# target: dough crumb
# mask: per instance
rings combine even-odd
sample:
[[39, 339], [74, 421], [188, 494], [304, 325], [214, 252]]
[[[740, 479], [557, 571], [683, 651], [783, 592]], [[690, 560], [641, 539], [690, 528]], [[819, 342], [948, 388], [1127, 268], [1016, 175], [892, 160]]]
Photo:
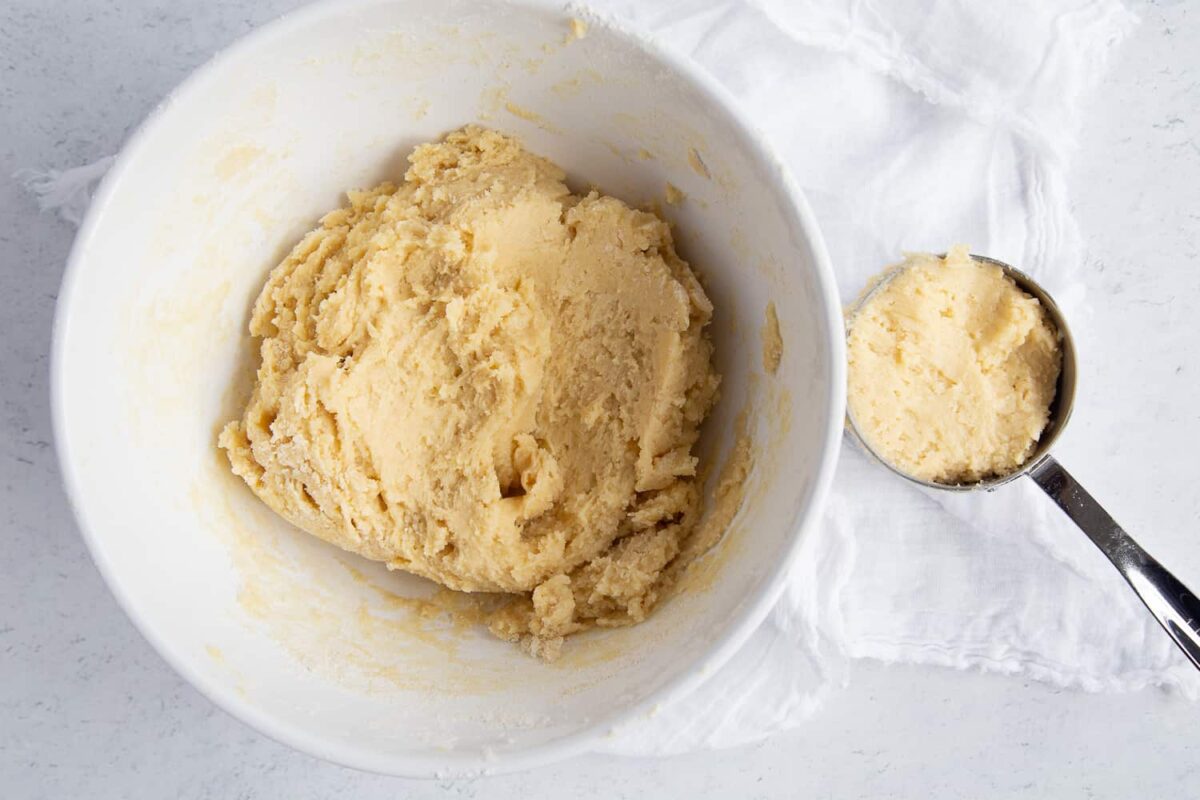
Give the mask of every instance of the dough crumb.
[[695, 173], [707, 179], [711, 179], [711, 173], [696, 148], [692, 147], [688, 150], [687, 158], [689, 165]]
[[517, 104], [511, 101], [504, 101], [504, 108], [509, 114], [534, 124], [540, 128], [554, 134], [560, 130], [538, 113]]
[[584, 39], [588, 33], [588, 27], [587, 23], [580, 19], [576, 18], [571, 18], [569, 25], [569, 33], [566, 41]]
[[492, 632], [543, 658], [554, 658], [566, 637], [590, 627], [631, 625], [647, 618], [679, 571], [702, 517], [700, 470], [693, 448], [719, 390], [708, 333], [713, 306], [689, 265], [677, 255], [667, 222], [597, 192], [572, 195], [558, 166], [525, 150], [516, 139], [471, 125], [413, 150], [403, 182], [348, 193], [349, 206], [329, 212], [271, 273], [253, 308], [249, 332], [260, 341], [261, 362], [249, 404], [218, 436], [233, 469], [268, 506], [298, 527], [337, 546], [461, 591], [507, 594], [510, 599], [486, 618]]
[[959, 245], [944, 258], [929, 254], [912, 254], [852, 318], [849, 339], [849, 404], [855, 427], [872, 450], [905, 473], [930, 482], [958, 485], [1010, 474], [1026, 463], [1047, 423], [1063, 358], [1058, 333], [1042, 305], [1019, 287], [1000, 267], [972, 260], [966, 247]]
[[665, 192], [665, 201], [668, 205], [677, 206], [683, 202], [687, 195], [672, 183], [667, 182]]
[[763, 366], [768, 374], [775, 374], [781, 362], [783, 350], [783, 342], [781, 336], [778, 317], [773, 300], [767, 304], [764, 326], [762, 333], [763, 345], [762, 358]]

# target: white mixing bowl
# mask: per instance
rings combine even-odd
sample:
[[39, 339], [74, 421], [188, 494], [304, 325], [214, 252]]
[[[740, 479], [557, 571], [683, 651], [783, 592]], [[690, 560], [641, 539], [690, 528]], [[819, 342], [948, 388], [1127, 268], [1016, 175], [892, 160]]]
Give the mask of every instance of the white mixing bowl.
[[[218, 705], [267, 734], [313, 754], [359, 768], [410, 776], [518, 769], [585, 751], [617, 726], [687, 693], [743, 643], [776, 599], [806, 528], [813, 524], [831, 478], [843, 422], [844, 386], [841, 314], [821, 236], [799, 191], [720, 86], [683, 58], [615, 24], [590, 19], [586, 37], [571, 38], [570, 18], [552, 2], [436, 0], [343, 0], [310, 6], [258, 31], [207, 64], [173, 94], [130, 141], [99, 192], [72, 253], [59, 301], [54, 347], [54, 423], [66, 486], [96, 563], [127, 613], [168, 662]], [[737, 414], [745, 409], [757, 456], [743, 508], [719, 547], [695, 567], [682, 592], [636, 628], [588, 633], [568, 642], [563, 660], [547, 665], [439, 612], [432, 585], [344, 553], [292, 528], [263, 506], [230, 471], [215, 443], [217, 432], [246, 399], [258, 354], [246, 331], [249, 309], [269, 270], [347, 189], [402, 177], [411, 147], [474, 120], [507, 131], [564, 167], [577, 189], [593, 185], [637, 205], [663, 198], [668, 180], [687, 195], [681, 205], [662, 207], [717, 307], [712, 331], [724, 383], [702, 446], [716, 460], [729, 449]], [[763, 373], [761, 331], [768, 300], [776, 304], [786, 347], [777, 375]]]

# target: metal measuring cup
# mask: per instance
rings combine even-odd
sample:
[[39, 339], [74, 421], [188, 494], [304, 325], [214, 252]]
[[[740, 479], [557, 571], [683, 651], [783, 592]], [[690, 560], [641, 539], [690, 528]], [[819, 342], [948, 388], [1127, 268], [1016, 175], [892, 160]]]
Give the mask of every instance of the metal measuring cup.
[[[1070, 331], [1060, 309], [1048, 293], [1029, 276], [1005, 263], [987, 257], [972, 255], [974, 261], [999, 267], [1022, 289], [1040, 302], [1061, 336], [1062, 366], [1048, 422], [1031, 457], [1017, 470], [1009, 474], [968, 484], [945, 484], [922, 480], [907, 473], [876, 452], [858, 428], [851, 409], [847, 413], [849, 430], [865, 452], [893, 472], [912, 482], [934, 489], [953, 491], [989, 491], [1028, 474], [1109, 559], [1161, 625], [1193, 664], [1200, 670], [1200, 600], [1121, 528], [1103, 508], [1062, 466], [1049, 452], [1062, 433], [1071, 415], [1076, 385], [1076, 355]], [[852, 329], [856, 315], [905, 268], [899, 267], [884, 277], [853, 304], [847, 316], [847, 336]]]

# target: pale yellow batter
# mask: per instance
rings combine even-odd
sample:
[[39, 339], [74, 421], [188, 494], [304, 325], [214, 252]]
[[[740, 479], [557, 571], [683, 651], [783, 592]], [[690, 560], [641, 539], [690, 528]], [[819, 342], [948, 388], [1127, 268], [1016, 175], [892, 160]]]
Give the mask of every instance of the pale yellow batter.
[[908, 474], [936, 483], [966, 483], [1013, 473], [1029, 458], [1047, 422], [1061, 364], [1059, 336], [1041, 304], [1018, 287], [998, 266], [975, 262], [962, 246], [952, 249], [945, 259], [929, 254], [910, 255], [897, 276], [867, 302], [852, 319], [849, 340], [849, 404], [857, 429], [876, 453]]
[[561, 169], [497, 132], [469, 127], [414, 150], [403, 185], [349, 193], [350, 207], [330, 212], [271, 274], [254, 308], [249, 331], [262, 340], [257, 384], [242, 418], [228, 424], [219, 438], [234, 470], [270, 507], [297, 526], [336, 545], [459, 590], [513, 593], [517, 597], [491, 620], [492, 631], [551, 657], [566, 635], [590, 626], [617, 626], [641, 621], [653, 607], [701, 512], [696, 458], [691, 451], [719, 386], [705, 329], [713, 308], [693, 272], [675, 253], [669, 228], [661, 219], [594, 192], [582, 197], [569, 193]]

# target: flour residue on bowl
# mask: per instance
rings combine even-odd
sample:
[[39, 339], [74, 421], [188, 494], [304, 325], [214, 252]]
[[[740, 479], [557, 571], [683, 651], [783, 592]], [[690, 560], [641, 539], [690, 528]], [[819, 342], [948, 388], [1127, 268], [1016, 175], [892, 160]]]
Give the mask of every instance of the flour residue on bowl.
[[563, 132], [551, 123], [543, 116], [510, 100], [504, 101], [504, 109], [510, 114], [518, 118], [534, 124], [545, 131], [552, 133], [560, 134]]
[[712, 175], [708, 167], [697, 148], [693, 146], [688, 148], [687, 155], [687, 162], [693, 172], [706, 179], [711, 179]]
[[[223, 539], [237, 575], [237, 603], [248, 620], [282, 646], [297, 662], [338, 682], [370, 692], [405, 690], [470, 695], [502, 690], [504, 674], [488, 659], [465, 655], [462, 647], [479, 636], [477, 622], [488, 598], [450, 598], [430, 584], [421, 594], [406, 595], [387, 584], [396, 582], [397, 576], [368, 574], [369, 563], [356, 564], [342, 560], [342, 574], [326, 569], [327, 562], [341, 560], [333, 548], [304, 540], [308, 537], [281, 524], [234, 484], [216, 494], [199, 483], [192, 490], [195, 512]], [[214, 462], [203, 482], [232, 482], [219, 452], [213, 450]], [[435, 683], [426, 677], [432, 672], [440, 674]]]
[[767, 305], [764, 324], [762, 331], [762, 361], [765, 371], [769, 374], [773, 374], [778, 370], [783, 354], [783, 342], [775, 304], [772, 300]]
[[733, 444], [719, 469], [704, 518], [674, 570], [671, 592], [688, 591], [701, 591], [710, 587], [720, 572], [723, 565], [741, 543], [742, 538], [735, 524], [735, 519], [743, 505], [755, 462], [755, 451], [748, 430], [749, 409], [739, 413], [735, 424]]

